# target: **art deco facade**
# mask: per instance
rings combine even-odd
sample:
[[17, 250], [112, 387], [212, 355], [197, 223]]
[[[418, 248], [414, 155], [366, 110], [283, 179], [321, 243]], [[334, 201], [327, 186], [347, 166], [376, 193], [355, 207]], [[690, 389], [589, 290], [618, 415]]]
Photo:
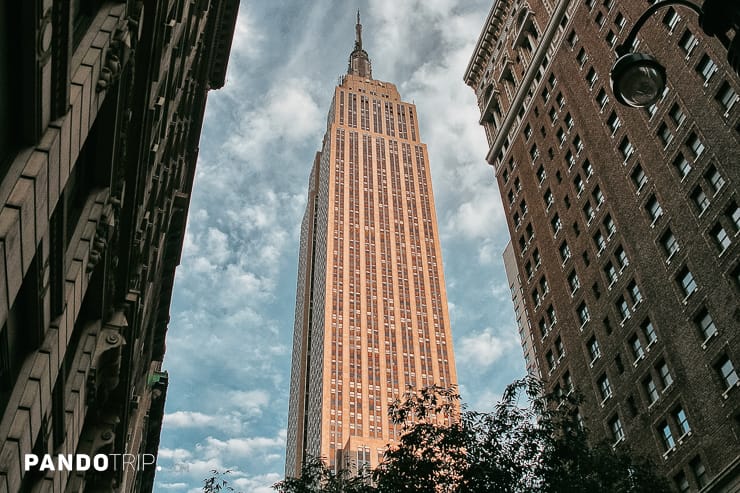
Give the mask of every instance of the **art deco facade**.
[[368, 55], [363, 49], [358, 15], [357, 38], [347, 74], [336, 87], [321, 151], [316, 156], [310, 178], [308, 201], [302, 227], [295, 324], [287, 448], [286, 476], [298, 476], [306, 455], [324, 458], [331, 467], [356, 469], [366, 464], [375, 468], [387, 445], [398, 439], [400, 430], [388, 420], [388, 404], [401, 397], [409, 386], [419, 388], [434, 384], [446, 386], [457, 384], [443, 272], [426, 145], [421, 142], [416, 106], [402, 101], [394, 84], [373, 80]]
[[179, 262], [207, 90], [223, 86], [238, 1], [153, 1], [43, 0], [1, 3], [0, 10], [0, 256], [0, 476], [0, 492], [151, 491], [155, 467], [136, 471], [121, 465], [103, 472], [24, 471], [25, 454], [157, 454], [168, 374], [161, 369], [175, 267]]
[[660, 101], [645, 111], [619, 106], [609, 88], [609, 71], [615, 59], [614, 49], [647, 6], [646, 1], [586, 0], [499, 0], [494, 3], [465, 74], [465, 81], [476, 93], [490, 148], [486, 159], [493, 167], [506, 214], [536, 361], [549, 389], [558, 392], [580, 391], [585, 399], [579, 410], [594, 440], [609, 439], [615, 448], [626, 447], [652, 458], [677, 491], [736, 491], [740, 482], [740, 389], [737, 384], [740, 361], [740, 217], [738, 185], [740, 178], [740, 81], [727, 69], [725, 49], [715, 40], [704, 37], [694, 13], [681, 7], [664, 8], [641, 29], [639, 49], [653, 53], [668, 69], [668, 86]]

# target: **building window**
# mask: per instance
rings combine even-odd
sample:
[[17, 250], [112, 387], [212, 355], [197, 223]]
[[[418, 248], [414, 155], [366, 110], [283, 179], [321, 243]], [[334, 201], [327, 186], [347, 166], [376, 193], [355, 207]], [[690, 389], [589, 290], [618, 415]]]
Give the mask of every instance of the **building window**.
[[567, 41], [571, 49], [575, 46], [578, 41], [578, 37], [577, 33], [573, 30], [571, 30], [567, 38]]
[[586, 78], [586, 80], [589, 86], [589, 88], [593, 88], [595, 84], [598, 79], [598, 77], [593, 67], [591, 67], [587, 73]]
[[651, 321], [648, 319], [642, 324], [641, 328], [644, 336], [648, 343], [648, 348], [657, 341], [657, 336]]
[[543, 197], [546, 207], [547, 211], [552, 206], [554, 202], [554, 198], [552, 193], [550, 189], [547, 189]]
[[683, 155], [682, 153], [679, 153], [673, 161], [673, 166], [677, 171], [681, 179], [685, 178], [692, 169], [691, 165], [688, 161]]
[[[601, 232], [599, 230], [594, 234], [593, 239], [594, 243], [599, 253], [603, 252], [606, 246], [606, 242]], [[590, 207], [590, 204], [587, 204], [589, 210], [583, 209], [590, 224], [591, 219], [588, 215], [589, 211], [593, 215], [593, 212]]]
[[529, 137], [530, 139], [532, 133], [532, 129], [530, 125], [528, 124], [527, 124], [524, 130], [525, 140], [529, 140]]
[[571, 290], [571, 294], [574, 294], [580, 286], [580, 282], [576, 272], [574, 269], [568, 276], [568, 283], [570, 287]]
[[732, 362], [725, 353], [718, 361], [715, 366], [716, 370], [719, 375], [726, 390], [728, 390], [737, 385], [739, 380], [737, 373]]
[[581, 48], [578, 53], [576, 57], [577, 60], [579, 64], [580, 68], [583, 68], [588, 59], [588, 57], [586, 53], [584, 48]]
[[662, 208], [655, 195], [651, 195], [647, 202], [645, 206], [645, 210], [647, 211], [650, 218], [653, 224], [654, 224], [663, 213]]
[[668, 451], [675, 447], [675, 442], [669, 425], [667, 421], [663, 421], [659, 426], [661, 436], [665, 450]]
[[702, 308], [700, 312], [694, 317], [694, 322], [698, 329], [704, 341], [706, 341], [717, 333], [717, 329], [715, 324], [711, 316], [706, 308]]
[[732, 221], [735, 231], [736, 232], [740, 231], [740, 208], [734, 200], [728, 207], [725, 212], [725, 214], [730, 221]]
[[603, 269], [606, 276], [609, 282], [610, 287], [616, 282], [617, 278], [617, 272], [612, 262], [608, 262]]
[[616, 416], [610, 420], [609, 425], [611, 431], [614, 442], [617, 443], [623, 440], [625, 436], [621, 422], [618, 416]]
[[699, 487], [702, 488], [708, 484], [708, 480], [705, 467], [698, 456], [691, 460], [689, 464], [695, 479]]
[[697, 185], [692, 192], [691, 197], [692, 200], [699, 212], [701, 214], [709, 207], [710, 203], [708, 198], [701, 186]]
[[598, 210], [603, 204], [604, 202], [604, 197], [602, 191], [601, 191], [599, 186], [597, 185], [592, 192], [592, 196], [594, 199], [597, 205], [596, 206]]
[[620, 245], [615, 251], [614, 254], [620, 269], [620, 272], [624, 270], [629, 264], [629, 260], [625, 251]]
[[630, 318], [631, 312], [628, 304], [624, 297], [620, 297], [615, 303], [621, 317], [621, 322], [623, 323]]
[[582, 326], [586, 324], [590, 319], [589, 311], [584, 301], [577, 307], [577, 313], [579, 321]]
[[670, 117], [677, 128], [681, 126], [681, 124], [686, 120], [686, 116], [680, 105], [678, 103], [674, 103], [669, 112]]
[[647, 178], [639, 162], [634, 168], [631, 174], [631, 179], [636, 188], [637, 192], [639, 193], [647, 182]]
[[657, 401], [659, 397], [659, 394], [657, 388], [653, 379], [650, 375], [643, 381], [643, 387], [647, 396], [649, 404], [650, 405]]
[[638, 305], [642, 300], [642, 295], [636, 282], [634, 280], [629, 283], [628, 288], [632, 302], [633, 306]]
[[563, 264], [571, 257], [571, 252], [569, 247], [567, 243], [563, 242], [560, 246], [559, 250], [560, 254]]
[[657, 369], [661, 379], [661, 384], [664, 391], [672, 385], [673, 380], [667, 365], [664, 361], [658, 362]]
[[602, 87], [597, 94], [596, 99], [597, 102], [599, 106], [600, 111], [601, 111], [605, 108], [609, 101], [609, 99], [606, 92]]
[[546, 174], [543, 166], [541, 164], [537, 171], [537, 177], [540, 185], [545, 180], [546, 176]]
[[670, 32], [673, 32], [676, 26], [681, 18], [680, 16], [673, 7], [669, 7], [668, 11], [663, 18], [663, 24], [667, 27]]
[[607, 124], [608, 126], [611, 130], [611, 134], [614, 135], [617, 131], [621, 124], [621, 122], [616, 112], [612, 111], [610, 115], [607, 120]]
[[674, 410], [673, 415], [677, 424], [679, 429], [681, 430], [682, 436], [688, 434], [691, 430], [686, 414], [683, 408], [679, 406], [679, 407]]
[[602, 374], [602, 375], [598, 380], [598, 385], [602, 401], [606, 400], [612, 396], [612, 392], [611, 388], [610, 383], [606, 374]]
[[677, 277], [677, 281], [679, 282], [681, 289], [685, 297], [687, 297], [697, 290], [697, 285], [688, 267], [684, 267], [679, 273]]
[[568, 170], [572, 169], [572, 168], [575, 164], [575, 158], [571, 151], [567, 150], [565, 158], [568, 165]]
[[712, 76], [717, 70], [717, 66], [715, 63], [708, 55], [704, 54], [696, 68], [697, 73], [699, 73], [705, 85], [707, 85]]
[[634, 148], [628, 138], [624, 137], [620, 143], [619, 150], [624, 160], [627, 161], [634, 151]]
[[726, 183], [725, 180], [714, 165], [715, 164], [710, 164], [704, 176], [709, 184], [713, 194], [716, 194], [724, 185]]
[[688, 29], [686, 29], [681, 37], [679, 41], [679, 45], [686, 55], [686, 57], [689, 57], [696, 46], [698, 42], [692, 32]]
[[576, 191], [578, 196], [580, 196], [584, 190], [584, 184], [582, 179], [580, 175], [576, 175], [573, 182]]
[[607, 232], [607, 239], [610, 239], [616, 232], [616, 227], [611, 215], [607, 214], [603, 221], [603, 224]]
[[545, 276], [544, 276], [539, 280], [540, 289], [542, 292], [542, 296], [546, 295], [549, 291], [549, 286], [547, 280]]
[[730, 245], [731, 241], [724, 227], [720, 223], [716, 223], [710, 232], [711, 235], [716, 245], [722, 254]]
[[674, 478], [674, 483], [679, 492], [680, 493], [688, 493], [690, 490], [690, 485], [686, 476], [683, 472], [679, 472]]
[[679, 246], [675, 236], [669, 227], [662, 236], [660, 241], [668, 259], [670, 260], [673, 256], [679, 249]]
[[696, 160], [703, 152], [705, 148], [703, 144], [696, 134], [692, 132], [686, 142], [686, 144], [692, 152], [694, 160]]
[[558, 214], [556, 214], [551, 221], [551, 226], [555, 236], [557, 236], [558, 232], [562, 229], [562, 224]]
[[732, 108], [738, 99], [738, 95], [735, 91], [729, 84], [727, 81], [724, 81], [721, 86], [719, 90], [715, 96], [715, 100], [725, 109], [725, 113], [729, 113]]
[[668, 147], [673, 140], [673, 134], [665, 123], [662, 123], [659, 128], [657, 134], [662, 143], [664, 148]]
[[568, 129], [569, 131], [574, 125], [574, 121], [570, 113], [567, 113], [564, 119], [565, 122]]
[[583, 150], [584, 149], [584, 145], [582, 140], [579, 135], [576, 135], [573, 141], [573, 144], [576, 150], [576, 155], [580, 154]]

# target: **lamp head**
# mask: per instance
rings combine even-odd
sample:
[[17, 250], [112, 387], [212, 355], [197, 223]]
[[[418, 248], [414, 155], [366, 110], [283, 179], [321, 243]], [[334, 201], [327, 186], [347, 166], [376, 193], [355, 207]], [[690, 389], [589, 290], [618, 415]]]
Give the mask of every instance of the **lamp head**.
[[649, 55], [640, 53], [628, 53], [617, 59], [611, 71], [611, 85], [612, 91], [618, 101], [622, 104], [633, 107], [646, 107], [655, 103], [661, 96], [664, 90], [666, 82], [666, 70], [655, 58]]

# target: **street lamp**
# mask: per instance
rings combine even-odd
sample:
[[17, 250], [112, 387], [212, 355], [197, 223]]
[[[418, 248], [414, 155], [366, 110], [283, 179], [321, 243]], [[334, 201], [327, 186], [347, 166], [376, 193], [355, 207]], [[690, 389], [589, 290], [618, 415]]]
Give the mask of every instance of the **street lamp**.
[[[654, 56], [631, 51], [638, 32], [650, 16], [663, 7], [670, 5], [682, 5], [698, 13], [700, 25], [707, 35], [716, 37], [726, 47], [728, 61], [735, 72], [740, 76], [740, 37], [737, 33], [740, 29], [740, 0], [705, 0], [701, 7], [688, 0], [662, 0], [649, 7], [637, 21], [622, 44], [616, 48], [617, 59], [610, 73], [612, 90], [616, 98], [621, 104], [633, 107], [646, 107], [655, 103], [663, 92], [666, 82], [666, 70]], [[735, 37], [731, 41], [726, 33], [730, 30], [736, 31]]]

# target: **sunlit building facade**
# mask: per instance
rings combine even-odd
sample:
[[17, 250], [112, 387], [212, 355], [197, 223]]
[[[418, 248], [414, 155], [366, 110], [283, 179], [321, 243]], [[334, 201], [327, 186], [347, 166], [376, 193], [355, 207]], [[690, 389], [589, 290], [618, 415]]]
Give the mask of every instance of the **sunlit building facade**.
[[488, 159], [497, 179], [513, 245], [508, 266], [515, 264], [525, 311], [535, 361], [550, 391], [566, 393], [577, 389], [584, 398], [579, 410], [595, 441], [605, 440], [651, 458], [677, 491], [738, 491], [740, 480], [740, 391], [737, 374], [740, 363], [740, 192], [740, 82], [727, 65], [726, 51], [716, 39], [705, 37], [692, 10], [676, 5], [659, 10], [639, 32], [639, 50], [654, 54], [667, 68], [668, 85], [659, 102], [642, 111], [617, 104], [610, 88], [609, 73], [615, 58], [614, 50], [647, 7], [654, 2], [605, 0], [496, 0], [493, 5], [463, 78], [475, 92], [489, 145]]
[[316, 156], [311, 174], [307, 206], [302, 226], [293, 352], [286, 467], [286, 476], [298, 476], [306, 456], [322, 457], [332, 468], [376, 467], [387, 444], [399, 438], [400, 429], [388, 421], [388, 406], [410, 387], [419, 388], [434, 384], [448, 387], [457, 383], [427, 149], [420, 136], [416, 106], [402, 101], [394, 84], [372, 79], [370, 60], [363, 48], [358, 14], [356, 46], [350, 57], [348, 72], [336, 87], [321, 151]]

